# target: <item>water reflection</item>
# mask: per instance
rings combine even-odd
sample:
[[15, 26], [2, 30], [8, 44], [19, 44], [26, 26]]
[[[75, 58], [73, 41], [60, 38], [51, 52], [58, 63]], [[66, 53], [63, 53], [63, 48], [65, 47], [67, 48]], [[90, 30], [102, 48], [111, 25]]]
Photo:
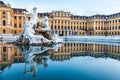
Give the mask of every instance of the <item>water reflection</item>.
[[44, 66], [44, 68], [48, 68], [49, 67], [48, 60], [57, 61], [62, 61], [69, 60], [74, 57], [89, 56], [96, 58], [105, 58], [105, 59], [109, 58], [114, 59], [119, 61], [120, 59], [120, 46], [118, 45], [112, 45], [100, 44], [78, 43], [74, 43], [70, 42], [70, 43], [61, 44], [57, 45], [43, 46], [29, 46], [31, 47], [25, 46], [15, 46], [11, 44], [1, 43], [0, 44], [0, 74], [4, 73], [4, 71], [6, 68], [10, 68], [13, 63], [25, 63], [24, 67], [24, 71], [23, 74], [26, 75], [30, 73], [31, 74], [35, 77], [38, 77], [37, 74], [40, 65]]
[[[30, 46], [28, 50], [28, 48], [20, 47], [21, 51], [22, 49], [21, 53], [23, 50], [24, 54], [24, 58], [26, 65], [25, 63], [25, 67], [24, 74], [26, 74], [30, 72], [31, 73], [33, 73], [33, 76], [36, 77], [37, 75], [38, 66], [41, 65], [43, 65], [45, 69], [46, 68], [48, 67], [47, 60], [48, 60], [48, 56], [46, 56], [50, 54], [48, 53], [52, 53], [58, 50], [58, 48], [63, 44], [56, 44], [58, 45], [52, 44], [54, 45], [46, 46]], [[31, 68], [27, 68], [27, 66], [29, 67]], [[28, 69], [30, 70], [27, 70]]]

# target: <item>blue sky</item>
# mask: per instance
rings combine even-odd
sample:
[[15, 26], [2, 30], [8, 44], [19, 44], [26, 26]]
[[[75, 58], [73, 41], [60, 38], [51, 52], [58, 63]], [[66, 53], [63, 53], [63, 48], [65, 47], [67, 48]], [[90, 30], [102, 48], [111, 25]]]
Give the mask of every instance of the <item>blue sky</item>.
[[9, 3], [10, 3], [12, 7], [19, 8], [25, 8], [29, 11], [32, 10], [33, 7], [37, 7], [39, 9], [36, 11], [41, 12], [51, 12], [52, 10], [59, 11], [57, 10], [69, 11], [73, 14], [82, 15], [87, 15], [102, 14], [109, 14], [116, 13], [120, 12], [120, 0], [2, 0], [3, 1], [7, 3], [9, 1]]

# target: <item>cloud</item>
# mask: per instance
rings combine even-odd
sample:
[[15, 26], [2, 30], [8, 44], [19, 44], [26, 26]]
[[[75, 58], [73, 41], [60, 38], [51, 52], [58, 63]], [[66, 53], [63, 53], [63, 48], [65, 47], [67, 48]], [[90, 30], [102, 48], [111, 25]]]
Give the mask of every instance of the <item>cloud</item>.
[[[58, 10], [69, 11], [74, 14], [85, 15], [103, 14], [110, 14], [120, 12], [120, 4], [119, 6], [120, 0], [9, 0], [9, 1], [12, 6], [12, 7], [27, 8], [29, 11], [32, 10], [33, 7], [38, 7], [38, 12], [51, 12], [53, 10]], [[4, 0], [2, 1], [6, 1], [8, 0]]]

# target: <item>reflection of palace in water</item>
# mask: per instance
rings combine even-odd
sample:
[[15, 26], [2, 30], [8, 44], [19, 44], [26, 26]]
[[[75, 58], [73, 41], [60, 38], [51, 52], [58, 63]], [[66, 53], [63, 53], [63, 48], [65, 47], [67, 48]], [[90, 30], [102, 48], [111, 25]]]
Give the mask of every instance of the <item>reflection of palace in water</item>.
[[66, 43], [65, 45], [59, 48], [57, 54], [55, 52], [53, 57], [50, 57], [54, 60], [59, 60], [70, 59], [71, 57], [78, 56], [92, 56], [97, 58], [98, 57], [109, 57], [113, 58], [118, 59], [119, 56], [120, 58], [120, 46], [107, 45], [99, 44], [85, 44], [71, 43]]
[[90, 56], [98, 58], [98, 57], [102, 57], [106, 58], [109, 57], [114, 59], [118, 59], [119, 61], [120, 57], [120, 46], [114, 45], [110, 45], [96, 44], [85, 44], [71, 43], [65, 43], [64, 46], [60, 47], [58, 50], [58, 52], [52, 54], [51, 59], [56, 60], [64, 60], [72, 58], [70, 57], [81, 56]]
[[[25, 69], [27, 69], [26, 66], [29, 64], [33, 65], [32, 66], [31, 70], [30, 70], [32, 74], [33, 72], [34, 76], [36, 76], [36, 72], [38, 67], [38, 65], [42, 64], [45, 68], [48, 67], [47, 60], [50, 59], [54, 60], [55, 61], [59, 61], [68, 60], [73, 57], [80, 56], [91, 56], [97, 58], [111, 58], [115, 59], [120, 60], [120, 46], [115, 45], [111, 45], [95, 44], [90, 44], [74, 43], [65, 43], [64, 46], [59, 47], [58, 51], [55, 51], [49, 47], [47, 47], [48, 49], [43, 48], [41, 47], [38, 49], [36, 47], [35, 51], [36, 50], [45, 49], [44, 50], [43, 52], [39, 54], [35, 54], [35, 56], [33, 52], [34, 57], [29, 55], [32, 54], [28, 52], [30, 51], [25, 50], [29, 53], [27, 53], [23, 50], [26, 48], [18, 48], [11, 44], [1, 43], [0, 44], [0, 71], [2, 72], [6, 67], [10, 67], [12, 63], [20, 63], [24, 62], [26, 63]], [[31, 57], [31, 59], [28, 58], [26, 61], [26, 55]], [[24, 73], [25, 74], [29, 72], [29, 71], [25, 70]], [[34, 48], [35, 47], [31, 48], [34, 49]]]
[[14, 45], [10, 44], [2, 43], [0, 43], [0, 72], [2, 70], [7, 66], [11, 66], [12, 62], [13, 63], [23, 62], [24, 55], [22, 54], [20, 54], [20, 50], [19, 49], [15, 49]]

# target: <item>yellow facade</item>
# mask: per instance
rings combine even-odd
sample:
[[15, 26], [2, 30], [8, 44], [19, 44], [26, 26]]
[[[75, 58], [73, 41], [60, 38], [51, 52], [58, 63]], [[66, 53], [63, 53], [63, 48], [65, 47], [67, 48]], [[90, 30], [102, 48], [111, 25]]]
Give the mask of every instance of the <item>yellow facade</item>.
[[59, 61], [64, 60], [66, 60], [76, 56], [92, 56], [98, 58], [100, 57], [105, 58], [109, 57], [110, 58], [119, 59], [120, 55], [120, 46], [116, 45], [111, 45], [97, 44], [90, 44], [86, 43], [88, 44], [76, 43], [65, 43], [64, 46], [60, 47], [58, 50], [58, 52], [52, 53], [48, 53], [51, 55], [51, 59], [56, 60], [61, 60]]
[[[22, 52], [20, 55], [20, 51], [19, 48], [17, 49], [13, 46], [15, 45], [3, 43], [0, 43], [0, 65], [5, 65], [12, 64], [12, 62], [18, 61], [22, 60], [23, 61], [24, 55]], [[17, 60], [16, 61], [16, 59], [17, 59]]]
[[[38, 13], [39, 20], [44, 18], [44, 16], [48, 16], [49, 20], [49, 25], [50, 25], [52, 30], [56, 33], [61, 36], [65, 36], [67, 35], [71, 36], [76, 35], [86, 35], [107, 36], [120, 35], [120, 13], [113, 14], [109, 15], [100, 15], [86, 16], [74, 15], [69, 12], [59, 11], [53, 11], [50, 13]], [[25, 16], [24, 12], [28, 12], [27, 11], [26, 9], [16, 8], [11, 8], [10, 4], [6, 4], [1, 1], [0, 4], [0, 35], [3, 34], [9, 34], [18, 35], [18, 34], [23, 32], [24, 30], [24, 22], [30, 19], [30, 14], [26, 14]], [[26, 19], [25, 17], [26, 16]]]
[[38, 17], [41, 19], [45, 17], [43, 16], [48, 16], [49, 18], [49, 22], [52, 29], [54, 31], [59, 35], [71, 35], [69, 36], [76, 35], [86, 35], [107, 36], [120, 35], [120, 13], [118, 13], [110, 15], [102, 15], [86, 16], [73, 15], [69, 12], [59, 11], [54, 11], [50, 13], [38, 13]]
[[[49, 52], [46, 51], [45, 53], [36, 55], [35, 60], [41, 60], [36, 58], [41, 58], [42, 56], [46, 57], [44, 56], [50, 55], [50, 59], [55, 60], [66, 60], [76, 56], [92, 56], [97, 58], [101, 57], [99, 58], [103, 57], [101, 58], [108, 58], [108, 57], [116, 59], [118, 59], [119, 61], [120, 57], [120, 46], [118, 45], [112, 45], [96, 44], [92, 44], [86, 43], [88, 44], [76, 43], [65, 43], [64, 46], [61, 47], [57, 50], [59, 51], [48, 50]], [[13, 63], [20, 62], [18, 63], [23, 62], [25, 61], [25, 55], [26, 55], [28, 54], [24, 53], [24, 49], [16, 48], [15, 47], [13, 44], [0, 43], [0, 69], [1, 67], [1, 66], [10, 65]], [[40, 55], [41, 57], [38, 56]]]
[[25, 16], [26, 16], [26, 19], [27, 21], [30, 15], [28, 14], [24, 15], [26, 14], [23, 14], [28, 11], [25, 9], [17, 8], [13, 8], [9, 5], [11, 4], [5, 4], [4, 2], [0, 1], [0, 34], [10, 34], [17, 35], [22, 32], [24, 31], [24, 26], [23, 28], [25, 20]]
[[[28, 14], [24, 14], [24, 9], [21, 10], [21, 9], [17, 9], [19, 8], [15, 9], [15, 8], [13, 9], [17, 11], [18, 12], [14, 12], [14, 17], [13, 15], [12, 22], [13, 22], [12, 25], [13, 26], [12, 30], [12, 34], [17, 35], [20, 33], [22, 33], [24, 30], [24, 25], [25, 21], [27, 21], [30, 15]], [[19, 13], [19, 10], [21, 11]], [[25, 19], [25, 17], [26, 17], [26, 18]]]
[[11, 20], [10, 16], [12, 12], [11, 13], [11, 8], [3, 6], [1, 6], [0, 9], [0, 34], [5, 34], [3, 33], [11, 34], [11, 26], [12, 28], [11, 22], [12, 18]]

